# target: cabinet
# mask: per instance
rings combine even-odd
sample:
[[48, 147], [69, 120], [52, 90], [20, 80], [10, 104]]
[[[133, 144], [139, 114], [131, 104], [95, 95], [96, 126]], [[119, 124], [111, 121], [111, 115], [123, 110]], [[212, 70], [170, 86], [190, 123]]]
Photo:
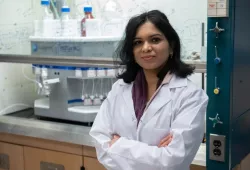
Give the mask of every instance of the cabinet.
[[24, 162], [23, 151], [23, 147], [21, 146], [5, 143], [0, 142], [0, 170], [24, 170]]
[[24, 156], [25, 170], [80, 170], [83, 165], [82, 156], [65, 153], [47, 150], [28, 147], [24, 147]]
[[[84, 157], [84, 164], [85, 170], [106, 170], [98, 161], [96, 158]], [[191, 165], [190, 168], [190, 170], [206, 170], [206, 167], [199, 166], [195, 165]]]
[[[0, 165], [7, 159], [9, 160], [9, 168], [0, 168], [1, 170], [80, 170], [83, 165], [86, 170], [106, 170], [103, 165], [99, 163], [96, 157], [96, 152], [94, 147], [83, 146], [47, 140], [13, 135], [0, 135], [0, 155], [4, 156], [0, 157]], [[236, 170], [246, 170], [242, 167], [248, 168], [249, 166], [250, 155], [242, 162], [241, 166], [242, 168]], [[206, 167], [199, 166], [195, 165], [191, 165], [190, 170], [206, 170]]]
[[[96, 152], [94, 147], [86, 147], [86, 145], [83, 149], [83, 153], [85, 157], [83, 159], [85, 170], [106, 170], [98, 161], [96, 157]], [[206, 170], [206, 167], [195, 165], [191, 165], [190, 168], [190, 170]]]
[[106, 170], [103, 165], [100, 164], [96, 158], [84, 157], [83, 159], [85, 170]]

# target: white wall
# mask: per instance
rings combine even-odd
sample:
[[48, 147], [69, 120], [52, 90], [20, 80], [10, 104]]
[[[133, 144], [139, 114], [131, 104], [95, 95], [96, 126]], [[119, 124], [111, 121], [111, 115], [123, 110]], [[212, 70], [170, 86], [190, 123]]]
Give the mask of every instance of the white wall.
[[[0, 0], [0, 54], [17, 54], [30, 55], [30, 47], [29, 36], [32, 35], [33, 29], [33, 20], [41, 14], [41, 10], [37, 10], [39, 5], [40, 1], [36, 0]], [[33, 102], [35, 98], [37, 98], [35, 91], [35, 87], [34, 83], [26, 79], [22, 74], [23, 68], [28, 77], [34, 78], [31, 72], [31, 65], [27, 64], [0, 63], [0, 115], [11, 112], [26, 108], [29, 106], [33, 107]]]

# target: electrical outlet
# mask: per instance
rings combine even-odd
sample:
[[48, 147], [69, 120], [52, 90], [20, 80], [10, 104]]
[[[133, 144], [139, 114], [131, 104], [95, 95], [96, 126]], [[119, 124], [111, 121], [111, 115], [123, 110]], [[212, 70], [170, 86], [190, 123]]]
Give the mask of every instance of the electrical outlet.
[[225, 162], [225, 141], [226, 137], [222, 135], [212, 134], [210, 134], [210, 141], [209, 158], [212, 160], [218, 161], [222, 162]]

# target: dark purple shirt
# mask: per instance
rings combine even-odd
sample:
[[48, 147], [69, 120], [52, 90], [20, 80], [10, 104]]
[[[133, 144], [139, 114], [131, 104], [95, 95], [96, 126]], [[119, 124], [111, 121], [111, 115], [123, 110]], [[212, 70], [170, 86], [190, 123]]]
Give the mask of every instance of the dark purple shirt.
[[134, 107], [135, 112], [138, 123], [142, 116], [147, 103], [147, 83], [143, 70], [140, 70], [137, 75], [133, 84], [132, 91], [132, 95]]

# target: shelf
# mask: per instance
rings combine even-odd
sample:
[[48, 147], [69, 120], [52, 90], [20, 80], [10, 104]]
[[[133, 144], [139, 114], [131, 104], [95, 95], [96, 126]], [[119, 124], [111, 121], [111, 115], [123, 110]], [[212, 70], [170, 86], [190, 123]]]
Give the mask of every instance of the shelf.
[[29, 39], [30, 41], [43, 42], [114, 42], [119, 41], [123, 38], [121, 37], [112, 36], [90, 37], [46, 37], [34, 36], [30, 36]]
[[206, 61], [194, 60], [182, 60], [183, 62], [187, 64], [194, 65], [195, 67], [195, 73], [206, 73], [206, 64], [207, 66]]
[[206, 64], [206, 61], [196, 60], [181, 60], [184, 62], [188, 64]]

